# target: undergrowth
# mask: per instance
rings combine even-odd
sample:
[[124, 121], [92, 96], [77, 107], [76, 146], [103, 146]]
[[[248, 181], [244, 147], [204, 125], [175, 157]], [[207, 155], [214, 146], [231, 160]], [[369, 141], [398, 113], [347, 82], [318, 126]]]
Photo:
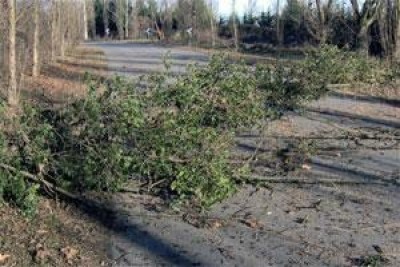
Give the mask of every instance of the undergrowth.
[[6, 105], [2, 106], [0, 139], [1, 143], [0, 161], [3, 165], [10, 166], [16, 171], [0, 168], [0, 197], [18, 206], [27, 214], [34, 214], [39, 188], [22, 174], [27, 173], [72, 192], [82, 192], [87, 190], [116, 191], [121, 189], [126, 181], [139, 175], [146, 180], [154, 192], [166, 192], [173, 203], [190, 203], [205, 208], [227, 197], [233, 193], [241, 179], [248, 171], [246, 164], [231, 164], [231, 157], [235, 134], [243, 128], [255, 127], [280, 117], [284, 112], [298, 108], [307, 101], [318, 98], [327, 91], [326, 87], [329, 82], [327, 69], [318, 67], [322, 60], [331, 61], [311, 56], [302, 65], [291, 68], [260, 66], [255, 70], [243, 64], [230, 64], [222, 56], [215, 56], [207, 67], [191, 66], [185, 75], [175, 78], [167, 72], [146, 78], [146, 90], [138, 90], [136, 84], [118, 77], [103, 84], [94, 80], [88, 82], [90, 89], [87, 97], [58, 110], [44, 110], [37, 106], [25, 105], [17, 116], [8, 117]]

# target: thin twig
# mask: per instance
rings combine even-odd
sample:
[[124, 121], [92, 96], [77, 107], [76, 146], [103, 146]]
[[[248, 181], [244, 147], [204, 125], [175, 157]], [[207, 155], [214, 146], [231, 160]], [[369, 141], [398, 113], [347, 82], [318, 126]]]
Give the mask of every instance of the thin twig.
[[267, 184], [269, 183], [273, 183], [280, 184], [278, 183], [287, 184], [326, 184], [333, 185], [331, 184], [348, 185], [388, 185], [388, 183], [378, 182], [353, 181], [347, 181], [336, 179], [326, 179], [308, 180], [297, 178], [276, 178], [257, 176], [247, 176], [249, 177], [244, 177], [244, 181], [249, 183], [252, 184], [263, 183]]

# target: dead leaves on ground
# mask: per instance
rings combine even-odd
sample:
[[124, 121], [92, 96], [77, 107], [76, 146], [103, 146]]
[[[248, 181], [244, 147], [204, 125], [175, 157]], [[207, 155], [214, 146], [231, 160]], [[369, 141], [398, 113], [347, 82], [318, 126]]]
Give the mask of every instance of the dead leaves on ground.
[[207, 228], [215, 230], [221, 228], [226, 225], [226, 221], [222, 219], [216, 218], [208, 218], [205, 216], [197, 214], [184, 214], [182, 218], [183, 218], [183, 221], [197, 228]]
[[[48, 248], [44, 245], [40, 243], [38, 243], [33, 250], [32, 253], [33, 258], [36, 263], [42, 264], [47, 262], [47, 261], [52, 259], [55, 255], [54, 256]], [[71, 264], [73, 263], [73, 260], [77, 259], [79, 252], [79, 250], [75, 248], [70, 246], [67, 246], [59, 250], [61, 256], [65, 261], [66, 263]], [[0, 259], [0, 265], [1, 263], [1, 257]], [[2, 255], [1, 253], [0, 256]]]
[[6, 264], [8, 260], [11, 256], [10, 254], [6, 254], [0, 253], [0, 266]]
[[248, 227], [254, 229], [259, 229], [263, 227], [263, 224], [258, 220], [254, 218], [249, 218], [241, 220], [241, 224], [242, 223]]
[[70, 262], [78, 256], [79, 250], [75, 249], [76, 248], [70, 247], [69, 246], [62, 249], [61, 248], [61, 253], [64, 259], [68, 262]]
[[51, 255], [51, 254], [47, 248], [43, 245], [39, 243], [35, 246], [34, 252], [33, 250], [33, 255], [35, 262], [40, 263], [44, 263]]

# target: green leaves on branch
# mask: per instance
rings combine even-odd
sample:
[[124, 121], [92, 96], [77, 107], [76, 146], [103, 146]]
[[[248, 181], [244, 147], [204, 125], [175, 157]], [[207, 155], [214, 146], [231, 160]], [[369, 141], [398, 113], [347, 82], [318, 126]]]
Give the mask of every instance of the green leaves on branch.
[[[89, 82], [89, 93], [86, 99], [79, 100], [57, 111], [42, 110], [38, 108], [26, 107], [16, 122], [4, 120], [1, 160], [17, 169], [41, 177], [54, 184], [74, 191], [95, 190], [115, 191], [120, 189], [128, 179], [139, 175], [147, 180], [150, 188], [157, 192], [165, 192], [171, 199], [181, 203], [189, 201], [201, 207], [207, 207], [229, 196], [235, 191], [237, 182], [248, 170], [246, 164], [230, 164], [235, 134], [242, 129], [265, 123], [265, 118], [275, 119], [284, 112], [298, 107], [305, 101], [317, 98], [325, 91], [326, 80], [321, 78], [316, 83], [300, 69], [261, 67], [254, 69], [243, 64], [231, 64], [220, 56], [215, 56], [208, 66], [191, 66], [185, 75], [175, 78], [166, 73], [149, 77], [142, 91], [133, 83], [120, 78], [116, 78], [103, 84], [93, 81]], [[0, 181], [0, 195], [29, 212], [34, 205], [37, 187], [24, 180], [2, 170]], [[314, 65], [305, 65], [304, 70]]]
[[307, 79], [314, 84], [343, 84], [366, 83], [381, 83], [388, 82], [395, 74], [393, 68], [390, 68], [382, 61], [372, 57], [368, 57], [363, 54], [359, 54], [354, 52], [349, 52], [341, 50], [335, 46], [326, 45], [308, 54], [305, 60], [299, 63], [299, 67]]

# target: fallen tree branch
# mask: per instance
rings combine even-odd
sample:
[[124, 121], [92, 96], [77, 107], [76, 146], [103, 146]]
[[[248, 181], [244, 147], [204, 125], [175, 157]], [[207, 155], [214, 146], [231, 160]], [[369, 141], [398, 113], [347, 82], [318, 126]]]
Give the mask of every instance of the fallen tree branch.
[[1, 163], [0, 164], [0, 168], [10, 171], [16, 174], [20, 174], [24, 177], [35, 183], [39, 184], [46, 188], [51, 189], [51, 190], [67, 197], [74, 200], [80, 200], [82, 199], [78, 196], [58, 187], [51, 183], [28, 172], [24, 171], [21, 171], [11, 166]]
[[[344, 185], [388, 185], [389, 183], [380, 182], [354, 181], [348, 181], [337, 179], [327, 179], [307, 180], [299, 178], [277, 178], [257, 176], [245, 176], [247, 177], [242, 177], [243, 181], [250, 184], [269, 184], [273, 183], [278, 184], [312, 184], [310, 185], [317, 184], [326, 184], [333, 185], [331, 184]], [[240, 177], [239, 180], [240, 182]]]
[[400, 140], [400, 136], [378, 136], [380, 135], [371, 136], [371, 134], [365, 133], [360, 132], [358, 135], [352, 135], [330, 136], [293, 136], [295, 135], [290, 136], [286, 136], [270, 135], [265, 137], [270, 138], [278, 139], [297, 140], [350, 140], [355, 138], [359, 138], [363, 140], [375, 140], [379, 141], [390, 140]]

